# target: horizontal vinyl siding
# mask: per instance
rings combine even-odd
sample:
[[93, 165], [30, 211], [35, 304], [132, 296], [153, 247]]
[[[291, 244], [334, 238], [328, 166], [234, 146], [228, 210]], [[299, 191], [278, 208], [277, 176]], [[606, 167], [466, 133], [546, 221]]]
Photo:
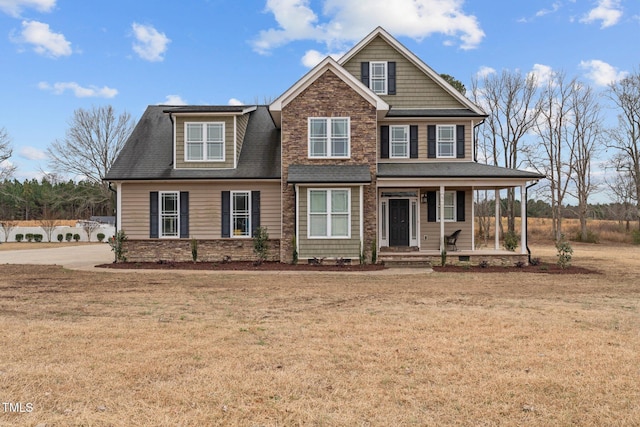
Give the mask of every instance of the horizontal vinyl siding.
[[360, 232], [359, 228], [360, 214], [360, 191], [359, 187], [350, 187], [351, 191], [351, 239], [311, 239], [307, 238], [307, 187], [302, 187], [299, 191], [299, 213], [300, 223], [299, 227], [300, 235], [298, 239], [299, 250], [298, 253], [300, 258], [334, 258], [338, 257], [358, 259], [360, 250]]
[[271, 238], [280, 238], [281, 232], [281, 201], [280, 182], [264, 183], [260, 182], [234, 183], [123, 183], [122, 188], [122, 228], [130, 239], [149, 239], [149, 192], [154, 191], [189, 191], [189, 208], [190, 236], [199, 239], [217, 239], [221, 237], [221, 191], [261, 191], [261, 226], [266, 227]]
[[343, 66], [360, 81], [361, 77], [360, 63], [375, 61], [396, 61], [396, 95], [384, 95], [380, 97], [395, 108], [462, 108], [462, 104], [443, 89], [422, 71], [409, 61], [380, 37], [376, 37], [372, 42], [359, 52]]
[[[472, 250], [472, 208], [472, 194], [471, 190], [465, 189], [465, 217], [466, 221], [462, 222], [445, 222], [445, 235], [449, 235], [458, 229], [462, 230], [457, 241], [457, 246], [458, 250]], [[420, 237], [422, 250], [439, 250], [440, 246], [440, 222], [429, 222], [427, 217], [428, 209], [427, 204], [420, 204], [420, 224], [421, 228]], [[457, 191], [453, 188], [448, 188], [444, 191]], [[439, 189], [430, 189], [427, 191], [439, 191]], [[423, 239], [425, 235], [429, 236], [427, 240]], [[421, 190], [421, 194], [427, 190]]]
[[241, 116], [238, 116], [236, 120], [237, 131], [236, 150], [236, 154], [237, 152], [239, 157], [241, 150], [246, 130], [248, 124], [249, 114], [245, 114]]
[[[234, 121], [233, 116], [225, 117], [184, 116], [175, 117], [176, 123], [176, 168], [207, 168], [211, 169], [220, 168], [234, 168], [234, 149], [236, 148], [234, 144]], [[225, 122], [225, 162], [185, 161], [185, 122]]]
[[[473, 121], [469, 121], [448, 119], [413, 121], [409, 120], [405, 121], [381, 121], [380, 125], [396, 126], [407, 125], [418, 125], [418, 159], [383, 159], [383, 163], [394, 162], [407, 162], [414, 163], [418, 160], [422, 160], [430, 162], [450, 162], [473, 161]], [[428, 158], [427, 133], [427, 125], [465, 125], [465, 158]], [[380, 154], [380, 150], [378, 150], [378, 157]]]

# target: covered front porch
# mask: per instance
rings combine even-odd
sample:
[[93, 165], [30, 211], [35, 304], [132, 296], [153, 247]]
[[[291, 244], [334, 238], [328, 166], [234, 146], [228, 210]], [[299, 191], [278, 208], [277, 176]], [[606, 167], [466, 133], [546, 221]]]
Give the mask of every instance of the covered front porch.
[[[401, 260], [408, 263], [412, 260], [441, 263], [445, 255], [447, 263], [467, 262], [477, 264], [485, 262], [489, 264], [508, 265], [528, 261], [526, 219], [526, 197], [531, 181], [537, 182], [538, 176], [527, 172], [517, 171], [525, 176], [488, 176], [464, 177], [410, 176], [406, 177], [378, 176], [378, 249], [381, 261]], [[501, 192], [511, 188], [520, 202], [521, 226], [515, 230], [518, 235], [517, 251], [506, 250], [499, 232], [495, 234], [495, 239], [488, 246], [476, 241], [476, 198], [479, 191], [492, 193], [498, 202], [501, 198]], [[501, 230], [501, 218], [500, 203], [494, 203], [493, 224], [494, 230]], [[503, 169], [482, 165], [481, 172], [491, 171], [506, 175], [511, 173]]]

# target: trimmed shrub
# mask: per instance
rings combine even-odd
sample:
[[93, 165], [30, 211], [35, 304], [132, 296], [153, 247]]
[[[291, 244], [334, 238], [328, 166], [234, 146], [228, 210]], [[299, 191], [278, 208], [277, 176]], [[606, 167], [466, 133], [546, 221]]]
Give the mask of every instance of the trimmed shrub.
[[73, 234], [73, 238], [75, 242], [78, 242], [80, 239], [80, 235], [78, 234]]
[[519, 240], [519, 236], [514, 232], [510, 231], [504, 234], [504, 245], [505, 249], [506, 249], [513, 252], [517, 248]]
[[105, 234], [103, 233], [98, 233], [96, 236], [99, 241], [99, 242], [103, 242], [105, 238]]
[[34, 237], [33, 233], [27, 233], [25, 236], [25, 237], [27, 241], [28, 242], [32, 242], [34, 238]]
[[34, 234], [34, 241], [40, 243], [38, 242], [42, 242], [43, 238], [43, 235], [41, 234]]
[[68, 243], [69, 242], [72, 240], [73, 234], [71, 233], [66, 233], [65, 235], [65, 239]]
[[570, 243], [566, 241], [564, 235], [561, 235], [560, 239], [556, 242], [556, 246], [558, 259], [557, 264], [563, 269], [564, 269], [571, 265], [571, 261], [573, 252], [573, 249]]
[[61, 234], [58, 234], [57, 237], [58, 242], [62, 242], [64, 238], [65, 237]]
[[269, 237], [267, 227], [258, 227], [255, 232], [253, 237], [254, 251], [258, 258], [256, 262], [260, 264], [267, 259], [268, 251], [268, 241]]
[[24, 235], [20, 233], [15, 235], [15, 241], [17, 242], [21, 242], [23, 240], [24, 236]]

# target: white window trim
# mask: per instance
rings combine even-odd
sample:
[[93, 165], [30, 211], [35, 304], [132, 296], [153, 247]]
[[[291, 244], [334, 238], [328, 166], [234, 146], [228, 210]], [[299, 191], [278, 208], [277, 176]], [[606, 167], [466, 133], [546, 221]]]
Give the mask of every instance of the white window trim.
[[[247, 190], [239, 190], [235, 191], [230, 191], [230, 237], [237, 239], [249, 239], [253, 237], [251, 232], [252, 228], [252, 223], [251, 225], [252, 217], [252, 203], [251, 191]], [[234, 194], [246, 194], [248, 198], [248, 235], [236, 235], [234, 225]]]
[[[373, 91], [378, 95], [388, 95], [388, 82], [389, 78], [388, 73], [388, 61], [371, 61], [369, 64], [370, 69], [369, 70], [369, 88]], [[382, 64], [384, 65], [384, 79], [385, 85], [384, 83], [385, 90], [382, 92], [375, 92], [373, 88], [373, 65]]]
[[[402, 159], [406, 159], [410, 158], [410, 129], [409, 125], [390, 125], [389, 128], [389, 158]], [[406, 139], [405, 143], [406, 145], [405, 156], [393, 156], [393, 128], [405, 128]]]
[[[436, 125], [436, 158], [456, 158], [457, 154], [457, 144], [456, 125]], [[453, 147], [452, 151], [452, 155], [441, 155], [440, 150], [439, 130], [444, 127], [449, 127], [453, 129], [453, 139], [452, 143]]]
[[[226, 161], [226, 122], [200, 122], [190, 121], [184, 123], [184, 162], [194, 163], [211, 162], [221, 163]], [[188, 159], [188, 125], [192, 125], [194, 124], [202, 126], [203, 143], [203, 159], [201, 160]], [[208, 152], [207, 139], [207, 125], [211, 124], [222, 125], [222, 159], [207, 159]]]
[[[308, 188], [307, 191], [307, 238], [315, 240], [318, 239], [346, 240], [351, 239], [352, 219], [351, 188]], [[311, 210], [310, 193], [313, 191], [326, 191], [327, 193], [327, 236], [311, 236]], [[331, 209], [331, 195], [332, 191], [347, 191], [347, 204], [348, 208], [347, 213], [347, 236], [332, 236], [331, 223], [331, 218], [332, 214]]]
[[[350, 159], [351, 137], [351, 132], [350, 117], [308, 117], [308, 159]], [[347, 120], [347, 156], [334, 156], [332, 152], [331, 122], [335, 119]], [[323, 156], [316, 156], [312, 155], [311, 142], [311, 120], [325, 120], [327, 127], [327, 136], [325, 141], [327, 149], [327, 155]]]
[[[444, 222], [457, 222], [457, 196], [456, 191], [445, 191], [445, 198], [447, 194], [453, 194], [453, 219], [447, 219], [445, 218]], [[436, 191], [436, 222], [440, 222], [440, 191]]]
[[[166, 239], [180, 239], [180, 191], [159, 191], [158, 194], [158, 234], [159, 238]], [[163, 196], [168, 194], [176, 195], [177, 208], [177, 212], [176, 235], [163, 235]]]

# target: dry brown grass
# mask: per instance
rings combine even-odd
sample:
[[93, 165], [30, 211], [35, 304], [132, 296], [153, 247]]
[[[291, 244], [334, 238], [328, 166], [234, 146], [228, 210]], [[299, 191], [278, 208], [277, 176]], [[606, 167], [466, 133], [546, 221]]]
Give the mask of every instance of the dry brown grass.
[[[376, 274], [259, 274], [99, 273], [71, 271], [49, 266], [0, 266], [0, 395], [5, 402], [33, 402], [32, 413], [0, 413], [0, 425], [140, 425], [343, 426], [383, 425], [636, 425], [640, 423], [640, 333], [638, 270], [640, 264], [638, 247], [575, 245], [576, 264], [598, 268], [603, 275], [477, 274], [418, 274], [393, 277]], [[555, 250], [549, 246], [533, 247], [534, 255], [552, 261]]]

